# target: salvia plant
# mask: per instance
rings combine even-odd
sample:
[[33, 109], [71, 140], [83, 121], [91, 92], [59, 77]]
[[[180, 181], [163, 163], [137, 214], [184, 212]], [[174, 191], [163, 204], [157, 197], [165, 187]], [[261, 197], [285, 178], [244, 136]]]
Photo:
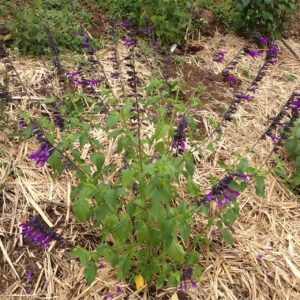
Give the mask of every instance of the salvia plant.
[[[239, 157], [235, 165], [220, 164], [225, 174], [222, 179], [211, 178], [211, 188], [197, 184], [194, 179], [195, 161], [191, 152], [196, 129], [195, 121], [189, 113], [189, 105], [183, 105], [177, 95], [170, 93], [169, 83], [162, 79], [151, 77], [149, 83], [145, 88], [139, 78], [136, 66], [136, 31], [126, 23], [122, 22], [120, 26], [123, 31], [122, 43], [128, 53], [123, 62], [127, 75], [124, 84], [126, 93], [117, 98], [107, 83], [104, 89], [96, 90], [102, 80], [108, 79], [93, 49], [92, 39], [83, 27], [79, 33], [89, 62], [102, 72], [101, 77], [86, 80], [83, 67], [69, 72], [68, 76], [80, 90], [70, 92], [61, 96], [59, 111], [64, 128], [57, 137], [55, 119], [43, 117], [35, 119], [28, 113], [22, 113], [20, 117], [19, 128], [25, 138], [35, 137], [39, 145], [37, 150], [28, 156], [37, 166], [44, 166], [47, 162], [58, 175], [66, 169], [72, 170], [78, 175], [78, 184], [72, 187], [71, 195], [73, 213], [79, 221], [92, 223], [94, 227], [99, 229], [99, 245], [90, 251], [78, 246], [73, 249], [71, 256], [79, 258], [85, 269], [85, 278], [90, 285], [96, 276], [99, 260], [104, 259], [116, 268], [118, 279], [132, 282], [138, 277], [158, 287], [167, 286], [178, 286], [182, 290], [195, 286], [201, 273], [199, 261], [203, 249], [209, 242], [206, 235], [214, 228], [218, 229], [228, 244], [234, 244], [231, 229], [239, 214], [238, 196], [251, 184], [255, 182], [258, 195], [263, 196], [264, 192], [263, 173], [258, 169], [249, 165], [246, 159]], [[52, 240], [59, 240], [59, 236], [38, 217], [34, 217], [29, 221], [22, 224], [22, 235], [32, 243], [46, 248]], [[266, 61], [270, 65], [278, 59], [278, 48], [274, 45], [270, 45]], [[265, 62], [251, 86], [253, 93], [266, 71]], [[7, 61], [8, 68], [17, 72], [9, 58], [5, 48], [2, 44], [1, 59]], [[111, 150], [114, 158], [104, 155], [104, 146], [107, 140], [114, 146]], [[99, 100], [100, 96], [105, 98], [109, 110], [103, 111], [104, 103]], [[240, 100], [252, 100], [241, 93], [235, 96]], [[209, 208], [217, 203], [218, 211], [212, 215]], [[82, 158], [81, 152], [88, 147], [87, 159]], [[196, 219], [196, 215], [202, 215], [201, 224]], [[6, 90], [1, 88], [1, 93], [10, 97]], [[297, 100], [290, 103], [293, 107], [298, 105]], [[99, 135], [104, 136], [106, 141], [98, 140]], [[145, 124], [154, 129], [145, 131]], [[80, 88], [87, 85], [93, 89]], [[230, 117], [235, 112], [227, 112]]]

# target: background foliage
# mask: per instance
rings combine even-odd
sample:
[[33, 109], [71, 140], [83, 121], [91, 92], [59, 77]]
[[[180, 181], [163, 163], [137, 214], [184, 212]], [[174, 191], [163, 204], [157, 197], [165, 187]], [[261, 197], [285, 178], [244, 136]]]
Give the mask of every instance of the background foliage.
[[252, 34], [259, 31], [262, 35], [271, 37], [276, 38], [280, 37], [284, 31], [286, 22], [292, 13], [293, 14], [296, 10], [297, 6], [299, 5], [297, 0], [235, 0], [235, 6], [239, 14], [237, 15], [236, 30], [241, 33], [248, 34], [246, 35]]
[[46, 23], [48, 23], [57, 42], [58, 47], [61, 48], [78, 51], [80, 49], [81, 39], [72, 37], [72, 33], [77, 30], [80, 23], [87, 25], [91, 22], [91, 16], [83, 10], [78, 1], [68, 0], [63, 1], [55, 0], [47, 0], [43, 1], [39, 0], [35, 0], [30, 4], [21, 4], [20, 7], [16, 1], [6, 1], [0, 8], [0, 14], [12, 16], [7, 25], [8, 28], [12, 34], [12, 47], [18, 50], [22, 53], [26, 53], [35, 55], [46, 54], [49, 52], [47, 41], [47, 36], [44, 29]]

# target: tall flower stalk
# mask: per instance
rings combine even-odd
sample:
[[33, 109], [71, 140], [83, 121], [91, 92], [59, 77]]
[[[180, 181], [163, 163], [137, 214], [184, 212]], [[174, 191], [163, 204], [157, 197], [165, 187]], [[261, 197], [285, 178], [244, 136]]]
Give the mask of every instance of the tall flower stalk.
[[283, 146], [283, 141], [288, 137], [289, 133], [295, 122], [299, 116], [300, 106], [300, 92], [298, 92], [300, 85], [294, 91], [286, 102], [281, 109], [273, 119], [271, 123], [262, 135], [260, 139], [265, 139], [268, 137], [271, 139], [275, 146], [275, 150], [277, 150], [279, 146]]

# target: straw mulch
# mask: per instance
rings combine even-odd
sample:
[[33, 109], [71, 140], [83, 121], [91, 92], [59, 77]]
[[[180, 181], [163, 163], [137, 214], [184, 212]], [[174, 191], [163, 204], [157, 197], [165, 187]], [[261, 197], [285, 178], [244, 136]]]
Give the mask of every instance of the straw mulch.
[[[19, 224], [34, 214], [38, 214], [51, 226], [55, 226], [64, 238], [92, 250], [97, 243], [97, 231], [91, 229], [88, 225], [76, 222], [70, 208], [70, 189], [76, 180], [70, 171], [59, 178], [51, 178], [49, 168], [38, 168], [26, 158], [38, 146], [31, 141], [19, 143], [17, 139], [9, 138], [8, 132], [0, 132], [0, 187], [2, 191], [0, 195], [0, 299], [7, 299], [104, 299], [107, 294], [114, 293], [117, 283], [123, 291], [113, 299], [148, 299], [147, 291], [137, 294], [126, 284], [117, 282], [114, 271], [106, 264], [99, 269], [95, 282], [90, 286], [85, 285], [82, 267], [78, 261], [69, 257], [69, 250], [54, 244], [44, 252], [24, 244], [20, 234]], [[269, 175], [267, 179], [266, 197], [263, 199], [256, 196], [254, 188], [248, 188], [239, 198], [241, 209], [240, 217], [233, 227], [235, 242], [233, 247], [225, 246], [219, 234], [208, 234], [213, 243], [203, 253], [200, 263], [204, 271], [197, 288], [188, 290], [188, 294], [191, 299], [233, 299], [300, 299], [300, 203], [295, 195], [276, 177]], [[258, 143], [253, 153], [246, 150], [254, 145], [269, 123], [269, 119], [277, 113], [299, 82], [300, 64], [285, 47], [281, 44], [282, 58], [278, 65], [271, 68], [261, 83], [254, 101], [242, 104], [237, 113], [237, 124], [230, 123], [223, 130], [223, 136], [213, 141], [215, 153], [205, 150], [202, 158], [195, 153], [197, 164], [195, 180], [204, 190], [209, 189], [208, 175], [223, 176], [223, 171], [216, 165], [220, 159], [230, 164], [237, 160], [232, 152], [243, 155], [253, 164], [267, 170], [268, 165], [264, 166], [264, 161], [273, 147], [269, 140]], [[58, 82], [54, 78], [48, 63], [26, 58], [14, 57], [14, 62], [35, 102], [31, 103], [20, 93], [22, 89], [14, 78], [9, 88], [23, 110], [33, 110], [37, 114], [46, 108], [38, 103], [45, 95], [45, 91], [58, 89]], [[217, 33], [214, 37], [197, 41], [205, 48], [195, 55], [185, 57], [185, 62], [195, 65], [202, 69], [207, 69], [221, 37]], [[195, 118], [204, 124], [205, 129], [210, 129], [209, 119], [220, 118], [220, 108], [223, 104], [214, 97], [202, 107], [194, 112]], [[243, 81], [241, 89], [249, 83], [258, 70], [261, 60], [254, 62], [250, 57], [244, 57], [238, 67], [236, 75]], [[242, 46], [246, 42], [232, 35], [226, 35], [222, 49], [228, 53], [224, 64], [213, 64], [212, 70], [216, 75]], [[152, 299], [187, 299], [180, 293], [176, 294], [175, 288], [157, 293]], [[110, 163], [113, 158], [114, 143], [105, 142], [106, 163]], [[17, 121], [17, 112], [13, 104], [7, 104], [7, 111], [12, 121]], [[151, 73], [147, 63], [141, 63], [139, 69], [143, 71], [143, 79]], [[104, 61], [105, 69], [111, 71], [111, 66], [103, 60], [109, 53], [101, 52], [98, 56]], [[300, 53], [300, 44], [289, 40], [290, 45]], [[29, 271], [34, 273], [33, 278], [27, 282], [25, 274]], [[228, 89], [228, 96], [232, 96], [234, 90]], [[99, 139], [106, 138], [98, 132]], [[144, 128], [144, 133], [152, 128]], [[49, 78], [53, 79], [50, 85]], [[283, 151], [281, 155], [285, 159]]]

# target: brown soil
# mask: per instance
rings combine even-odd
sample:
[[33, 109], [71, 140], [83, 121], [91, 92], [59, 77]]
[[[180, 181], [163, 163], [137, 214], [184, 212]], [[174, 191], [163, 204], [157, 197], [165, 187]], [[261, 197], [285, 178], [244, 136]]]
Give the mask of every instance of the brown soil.
[[201, 33], [205, 36], [214, 36], [214, 34], [219, 24], [218, 23], [218, 19], [216, 15], [211, 11], [200, 7], [196, 7], [194, 10], [193, 15], [193, 21], [197, 22], [201, 21], [201, 19], [205, 21], [205, 24], [201, 26], [200, 31], [201, 29]]
[[108, 23], [107, 18], [106, 20], [104, 11], [99, 8], [95, 8], [95, 3], [84, 0], [79, 0], [80, 4], [92, 17], [93, 24], [88, 29], [92, 36], [96, 38], [103, 37], [107, 37], [108, 32], [107, 34]]
[[[219, 104], [214, 106], [214, 111], [216, 111], [221, 117], [224, 113], [223, 109], [223, 105], [232, 101], [232, 93], [228, 93], [228, 90], [233, 88], [229, 86], [224, 80], [222, 74], [216, 74], [206, 69], [202, 69], [202, 68], [192, 64], [184, 63], [180, 66], [176, 66], [174, 62], [170, 65], [170, 80], [174, 79], [180, 76], [183, 80], [183, 83], [181, 87], [181, 97], [184, 102], [189, 102], [193, 98], [198, 98], [202, 100], [202, 105], [199, 107], [195, 107], [197, 112], [200, 108], [202, 111], [206, 107], [213, 102]], [[199, 119], [199, 130], [201, 134], [205, 133], [204, 125], [202, 119]], [[240, 84], [238, 82], [237, 86]]]
[[300, 25], [299, 27], [300, 19], [300, 8], [291, 19], [289, 23], [287, 31], [284, 37], [287, 38], [292, 38], [298, 41], [300, 41]]

